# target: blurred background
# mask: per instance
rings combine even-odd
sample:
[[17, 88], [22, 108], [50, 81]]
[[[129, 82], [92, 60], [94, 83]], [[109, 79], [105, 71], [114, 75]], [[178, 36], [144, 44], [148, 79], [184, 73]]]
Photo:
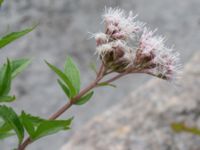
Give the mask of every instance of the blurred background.
[[[89, 67], [90, 63], [98, 61], [95, 55], [95, 43], [94, 39], [90, 39], [91, 33], [97, 32], [103, 30], [103, 25], [101, 21], [101, 16], [104, 11], [105, 6], [119, 7], [139, 15], [138, 19], [144, 22], [152, 29], [158, 28], [158, 33], [166, 36], [168, 46], [173, 45], [181, 54], [181, 60], [184, 66], [198, 50], [199, 52], [200, 32], [200, 0], [124, 0], [56, 0], [6, 0], [0, 10], [0, 35], [4, 35], [7, 32], [15, 31], [29, 27], [36, 23], [40, 23], [37, 28], [26, 36], [3, 49], [0, 58], [0, 62], [5, 61], [6, 57], [13, 58], [20, 58], [25, 57], [32, 58], [33, 61], [29, 68], [14, 81], [13, 92], [17, 97], [17, 101], [12, 104], [18, 111], [24, 110], [33, 114], [46, 117], [66, 103], [67, 99], [56, 82], [56, 75], [44, 64], [44, 59], [59, 67], [63, 67], [64, 62], [67, 55], [72, 56], [81, 70], [82, 83], [82, 87], [88, 84], [95, 76], [93, 72]], [[40, 140], [31, 145], [28, 149], [33, 150], [57, 150], [69, 140], [71, 136], [93, 117], [100, 114], [114, 105], [121, 102], [125, 98], [132, 92], [145, 85], [148, 80], [153, 78], [146, 75], [133, 75], [116, 82], [117, 88], [109, 88], [97, 89], [94, 97], [90, 102], [83, 106], [79, 107], [74, 107], [61, 117], [64, 118], [73, 116], [75, 117], [72, 128], [69, 132], [63, 132]], [[12, 138], [0, 142], [0, 150], [8, 150], [16, 144]]]

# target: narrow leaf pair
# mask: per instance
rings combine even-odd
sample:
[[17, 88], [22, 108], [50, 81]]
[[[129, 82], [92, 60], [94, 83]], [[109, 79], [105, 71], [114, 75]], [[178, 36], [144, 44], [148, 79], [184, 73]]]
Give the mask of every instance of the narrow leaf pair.
[[31, 139], [34, 141], [42, 137], [53, 134], [59, 132], [57, 131], [65, 130], [69, 129], [71, 124], [72, 118], [67, 120], [48, 120], [42, 119], [38, 117], [32, 116], [23, 112], [22, 112], [21, 116], [22, 124], [23, 124]]
[[67, 74], [56, 67], [47, 62], [46, 62], [49, 67], [59, 76], [60, 80], [58, 81], [61, 85], [62, 83], [62, 88], [65, 89], [65, 92], [69, 98], [71, 98], [76, 95], [79, 91], [77, 91], [77, 90], [72, 82]]
[[[60, 86], [65, 93], [68, 98], [70, 99], [77, 95], [79, 93], [81, 84], [80, 78], [80, 74], [79, 70], [73, 61], [71, 57], [67, 57], [64, 67], [64, 71], [62, 71], [56, 67], [47, 62], [46, 62], [49, 67], [58, 75], [60, 79], [57, 80]], [[77, 105], [82, 105], [86, 103], [93, 95], [93, 91], [91, 91], [83, 96], [78, 100], [74, 103]]]
[[9, 94], [11, 87], [11, 82], [13, 78], [14, 78], [20, 73], [30, 64], [30, 60], [26, 59], [22, 59], [10, 61], [11, 60], [7, 59], [7, 63], [4, 64], [0, 69], [0, 102], [10, 102], [14, 100], [15, 100], [15, 96], [9, 96]]
[[0, 106], [0, 116], [4, 121], [5, 123], [1, 126], [0, 130], [0, 134], [2, 137], [6, 137], [10, 135], [12, 135], [12, 132], [11, 134], [10, 130], [14, 130], [17, 136], [18, 136], [19, 142], [20, 144], [23, 140], [24, 136], [24, 129], [22, 124], [18, 116], [12, 108], [5, 106]]
[[63, 130], [67, 130], [70, 129], [71, 121], [72, 123], [72, 118], [71, 118], [67, 120], [48, 120], [42, 119], [38, 117], [27, 114], [24, 111], [19, 117], [12, 108], [5, 106], [0, 106], [0, 119], [4, 119], [2, 120], [0, 120], [0, 139], [2, 139], [16, 134], [18, 138], [19, 142], [19, 144], [23, 142], [25, 130], [26, 130], [32, 140], [36, 140], [45, 136], [53, 134]]

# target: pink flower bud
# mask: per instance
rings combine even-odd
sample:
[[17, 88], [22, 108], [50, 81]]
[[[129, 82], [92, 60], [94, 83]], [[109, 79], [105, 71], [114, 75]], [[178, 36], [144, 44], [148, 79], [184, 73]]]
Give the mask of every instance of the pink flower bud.
[[96, 33], [95, 36], [96, 44], [97, 46], [107, 43], [109, 39], [108, 36], [109, 35], [107, 35], [104, 33]]
[[[141, 66], [143, 66], [143, 69], [150, 68], [150, 70], [148, 70], [148, 72], [160, 78], [167, 80], [172, 80], [176, 75], [178, 71], [179, 66], [178, 62], [179, 58], [179, 54], [174, 52], [173, 49], [170, 49], [164, 46], [164, 38], [159, 36], [154, 36], [155, 31], [148, 31], [147, 28], [144, 28], [144, 30], [139, 41], [139, 48], [136, 53], [135, 63], [138, 64], [142, 64], [146, 63], [146, 64]], [[152, 66], [152, 64], [155, 64], [153, 65], [154, 67], [153, 68], [148, 66], [148, 65]], [[153, 62], [152, 63], [148, 63], [151, 62]]]
[[[155, 36], [155, 30], [151, 32], [148, 28], [144, 27], [143, 28], [144, 24], [135, 20], [136, 16], [135, 17], [131, 11], [127, 15], [124, 11], [118, 8], [112, 9], [114, 8], [110, 8], [106, 10], [103, 16], [103, 20], [105, 23], [105, 33], [98, 33], [94, 36], [96, 41], [97, 47], [97, 52], [100, 58], [106, 67], [116, 72], [123, 72], [128, 70], [146, 73], [153, 75], [166, 80], [173, 80], [176, 76], [179, 71], [180, 67], [179, 63], [179, 53], [175, 52], [171, 49], [167, 48], [164, 43], [164, 38], [161, 36]], [[130, 48], [130, 41], [132, 46]]]
[[135, 21], [136, 16], [133, 16], [133, 14], [131, 11], [127, 16], [123, 10], [116, 8], [117, 9], [109, 8], [110, 9], [106, 10], [104, 16], [103, 14], [103, 19], [105, 23], [106, 30], [106, 34], [108, 34], [114, 39], [121, 39], [125, 40], [129, 38], [133, 38], [135, 36], [136, 32], [138, 32], [142, 30], [143, 24]]

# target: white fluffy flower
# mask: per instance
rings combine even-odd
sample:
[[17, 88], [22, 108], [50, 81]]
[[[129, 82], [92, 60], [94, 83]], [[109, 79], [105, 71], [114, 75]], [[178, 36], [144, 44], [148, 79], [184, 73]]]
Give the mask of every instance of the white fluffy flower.
[[[173, 80], [179, 70], [180, 65], [178, 64], [179, 60], [179, 54], [178, 52], [174, 52], [174, 50], [169, 48], [165, 47], [164, 42], [164, 38], [160, 36], [154, 36], [155, 31], [148, 31], [147, 27], [146, 29], [145, 27], [144, 30], [139, 41], [139, 46], [140, 54], [137, 59], [145, 59], [155, 65], [155, 68], [152, 68], [148, 71], [154, 75], [167, 80]], [[143, 61], [138, 61], [141, 62], [145, 62]]]
[[[127, 71], [145, 73], [167, 80], [171, 80], [175, 79], [178, 72], [180, 68], [179, 61], [179, 54], [172, 49], [166, 47], [164, 43], [165, 41], [164, 37], [155, 35], [156, 30], [152, 31], [145, 27], [143, 23], [135, 21], [136, 18], [131, 11], [127, 15], [122, 9], [116, 8], [107, 8], [103, 16], [103, 20], [105, 23], [105, 33], [100, 33], [94, 34], [97, 46], [96, 50], [100, 58], [106, 67], [116, 72], [120, 72]], [[133, 42], [134, 47], [130, 47], [129, 41]]]
[[113, 52], [117, 50], [123, 51], [124, 53], [130, 49], [127, 45], [127, 43], [123, 41], [119, 40], [115, 40], [117, 41], [114, 41], [107, 43], [97, 46], [96, 50], [97, 52], [100, 56], [104, 56], [105, 54], [110, 52], [113, 51]]
[[103, 44], [99, 46], [96, 48], [96, 52], [97, 52], [99, 56], [103, 56], [107, 53], [113, 50], [112, 48], [112, 44], [110, 43], [105, 43], [107, 44]]
[[143, 23], [135, 21], [136, 16], [133, 16], [133, 14], [131, 10], [127, 16], [124, 11], [121, 9], [117, 8], [113, 9], [114, 8], [108, 8], [110, 9], [106, 9], [104, 16], [103, 14], [103, 19], [105, 23], [106, 27], [106, 33], [110, 35], [112, 38], [117, 39], [126, 39], [135, 37], [136, 32], [140, 31], [142, 29], [143, 25]]
[[122, 40], [114, 40], [114, 41], [103, 44], [97, 47], [97, 52], [99, 55], [102, 61], [107, 67], [108, 68], [113, 70], [117, 72], [122, 72], [128, 68], [128, 67], [132, 66], [134, 62], [134, 58], [132, 54], [133, 50], [126, 44], [128, 43]]
[[97, 46], [107, 43], [109, 39], [108, 35], [104, 33], [100, 32], [95, 34], [94, 33], [94, 37], [96, 41]]
[[104, 20], [106, 24], [117, 24], [121, 21], [125, 19], [125, 13], [122, 9], [118, 8], [109, 8], [107, 9], [106, 7], [105, 12], [103, 15], [103, 22]]
[[161, 76], [161, 78], [163, 77], [167, 80], [172, 80], [176, 79], [180, 72], [181, 66], [179, 63], [180, 60], [179, 56], [180, 54], [172, 49], [165, 47], [163, 48], [165, 49], [158, 51], [156, 57], [154, 59], [157, 65], [156, 68], [155, 72], [156, 74]]
[[142, 49], [143, 54], [144, 53], [148, 53], [152, 51], [159, 50], [163, 49], [164, 47], [164, 38], [160, 36], [154, 36], [154, 34], [156, 31], [157, 30], [151, 31], [150, 31], [146, 28], [144, 28], [143, 32], [139, 41], [139, 49]]

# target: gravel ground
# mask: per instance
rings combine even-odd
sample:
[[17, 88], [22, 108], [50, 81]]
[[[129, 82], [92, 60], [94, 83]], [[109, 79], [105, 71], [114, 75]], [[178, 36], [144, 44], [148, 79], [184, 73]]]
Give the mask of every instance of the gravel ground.
[[[127, 10], [131, 10], [139, 15], [140, 20], [145, 22], [153, 29], [158, 27], [158, 33], [162, 33], [166, 36], [168, 45], [173, 45], [180, 51], [183, 64], [187, 62], [195, 51], [199, 51], [200, 31], [200, 0], [162, 0], [125, 0], [121, 1], [117, 0], [96, 1], [90, 0], [24, 0], [7, 0], [0, 10], [0, 34], [4, 35], [6, 31], [18, 30], [39, 22], [37, 29], [25, 37], [6, 47], [2, 52], [0, 58], [0, 62], [4, 61], [6, 57], [14, 58], [25, 57], [29, 57], [33, 58], [33, 62], [29, 68], [20, 76], [14, 81], [13, 91], [17, 97], [17, 101], [12, 104], [19, 111], [24, 110], [37, 115], [47, 116], [53, 111], [57, 109], [66, 102], [65, 97], [56, 83], [56, 77], [44, 63], [43, 59], [45, 59], [61, 68], [67, 55], [71, 55], [74, 58], [81, 70], [83, 87], [95, 76], [88, 67], [90, 62], [96, 61], [94, 54], [95, 45], [94, 40], [88, 38], [91, 36], [87, 32], [94, 32], [102, 30], [101, 18], [100, 16], [105, 6], [118, 6]], [[28, 149], [33, 150], [43, 150], [48, 148], [50, 150], [56, 150], [62, 145], [67, 142], [71, 134], [93, 116], [99, 114], [124, 98], [132, 91], [143, 85], [150, 78], [144, 75], [127, 77], [116, 84], [120, 87], [116, 89], [108, 88], [98, 89], [93, 100], [84, 106], [78, 108], [74, 107], [67, 113], [62, 118], [75, 116], [72, 130], [67, 133], [62, 133], [45, 138], [31, 145]], [[0, 143], [0, 149], [7, 150], [16, 144], [12, 138]], [[49, 143], [53, 143], [49, 148]], [[102, 99], [102, 94], [105, 97]]]

